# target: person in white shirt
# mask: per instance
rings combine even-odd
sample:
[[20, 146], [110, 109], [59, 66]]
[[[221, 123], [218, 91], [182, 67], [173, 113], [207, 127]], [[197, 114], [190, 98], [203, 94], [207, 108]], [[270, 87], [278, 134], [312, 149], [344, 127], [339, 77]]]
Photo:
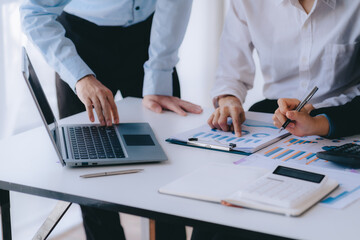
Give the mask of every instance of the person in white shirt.
[[[294, 98], [301, 99], [315, 86], [320, 87], [311, 102], [316, 108], [340, 105], [346, 103], [359, 94], [360, 90], [360, 64], [360, 1], [342, 0], [271, 0], [267, 1], [259, 0], [231, 0], [220, 43], [219, 64], [215, 83], [212, 93], [213, 101], [216, 109], [207, 122], [211, 127], [221, 129], [225, 131], [234, 130], [236, 136], [241, 136], [241, 124], [245, 119], [243, 105], [247, 91], [253, 87], [255, 71], [255, 66], [252, 56], [254, 48], [258, 52], [261, 69], [264, 79], [263, 93], [266, 99], [254, 105], [250, 110], [273, 113], [277, 108], [277, 98]], [[232, 118], [233, 125], [228, 127], [227, 122], [228, 117]]]

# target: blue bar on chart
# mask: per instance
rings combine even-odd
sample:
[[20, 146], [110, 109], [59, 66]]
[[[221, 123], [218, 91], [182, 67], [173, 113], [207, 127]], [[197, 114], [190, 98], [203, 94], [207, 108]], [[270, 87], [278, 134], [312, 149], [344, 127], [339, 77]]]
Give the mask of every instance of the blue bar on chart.
[[218, 138], [218, 140], [222, 140], [228, 138], [227, 136], [223, 136], [223, 137]]
[[204, 136], [205, 138], [213, 135], [213, 133], [209, 133]]
[[345, 191], [341, 193], [334, 197], [329, 197], [321, 201], [321, 203], [330, 204], [332, 204], [341, 199], [355, 192], [356, 191], [360, 190], [360, 186], [357, 186], [357, 187], [350, 191]]
[[258, 140], [254, 141], [254, 143], [257, 143], [261, 141], [262, 140]]
[[302, 151], [298, 153], [289, 159], [295, 159], [305, 153], [306, 152]]
[[317, 153], [313, 153], [311, 154], [307, 157], [305, 158], [308, 159], [309, 159], [317, 155], [315, 154]]
[[202, 132], [195, 134], [193, 137], [195, 138], [200, 136], [204, 134], [204, 132]]
[[235, 139], [236, 139], [236, 137], [232, 137], [228, 139], [225, 141], [229, 142]]
[[294, 151], [295, 150], [293, 150], [288, 149], [284, 151], [277, 155], [272, 158], [274, 159], [280, 159], [284, 157]]
[[284, 148], [276, 147], [275, 148], [268, 150], [270, 151], [265, 152], [264, 156], [265, 155], [267, 157], [269, 157], [274, 154], [282, 150]]
[[213, 136], [212, 138], [214, 139], [221, 136], [221, 135], [218, 134], [218, 135]]
[[244, 142], [247, 143], [252, 141], [252, 139], [248, 139]]
[[239, 142], [243, 140], [244, 140], [244, 138], [240, 138], [235, 142]]

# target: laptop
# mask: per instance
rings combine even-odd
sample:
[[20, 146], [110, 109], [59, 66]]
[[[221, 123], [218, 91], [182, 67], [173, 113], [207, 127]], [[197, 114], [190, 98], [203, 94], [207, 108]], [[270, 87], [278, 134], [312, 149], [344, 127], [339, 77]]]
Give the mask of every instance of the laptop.
[[99, 124], [81, 124], [67, 125], [59, 126], [49, 104], [36, 74], [24, 47], [23, 49], [23, 65], [22, 70], [24, 78], [38, 109], [48, 133], [62, 165], [74, 167], [87, 166], [125, 164], [138, 163], [157, 162], [166, 161], [167, 158], [148, 123], [122, 123], [114, 125], [111, 127], [100, 126]]

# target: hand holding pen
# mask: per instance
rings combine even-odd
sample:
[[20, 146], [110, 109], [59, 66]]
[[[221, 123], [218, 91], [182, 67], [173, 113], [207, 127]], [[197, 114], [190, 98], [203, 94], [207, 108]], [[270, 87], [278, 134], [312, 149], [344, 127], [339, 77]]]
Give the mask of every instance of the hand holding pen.
[[[279, 127], [281, 126], [280, 132], [288, 126], [291, 122], [290, 116], [295, 114], [296, 115], [294, 111], [289, 111], [289, 109], [292, 109], [296, 107], [295, 112], [299, 112], [305, 107], [306, 111], [305, 115], [302, 116], [310, 118], [311, 117], [307, 114], [314, 108], [310, 104], [306, 105], [308, 102], [316, 92], [318, 89], [316, 86], [307, 96], [302, 102], [296, 99], [279, 99], [278, 103], [279, 107], [276, 111], [273, 117], [274, 123], [275, 126]], [[313, 119], [307, 119], [310, 121]], [[285, 113], [286, 115], [288, 118], [285, 117]], [[279, 124], [282, 123], [284, 124]], [[298, 134], [301, 135], [303, 134]]]

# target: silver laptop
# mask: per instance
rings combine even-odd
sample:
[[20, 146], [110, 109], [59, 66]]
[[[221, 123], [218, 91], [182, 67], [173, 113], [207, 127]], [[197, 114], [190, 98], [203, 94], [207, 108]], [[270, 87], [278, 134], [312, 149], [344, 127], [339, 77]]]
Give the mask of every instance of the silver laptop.
[[83, 124], [59, 126], [49, 104], [35, 72], [27, 54], [25, 48], [23, 48], [23, 74], [30, 91], [36, 104], [54, 147], [63, 166], [83, 166], [106, 165], [154, 162], [166, 161], [167, 158], [148, 123], [122, 123], [109, 127], [105, 127], [94, 124]]

